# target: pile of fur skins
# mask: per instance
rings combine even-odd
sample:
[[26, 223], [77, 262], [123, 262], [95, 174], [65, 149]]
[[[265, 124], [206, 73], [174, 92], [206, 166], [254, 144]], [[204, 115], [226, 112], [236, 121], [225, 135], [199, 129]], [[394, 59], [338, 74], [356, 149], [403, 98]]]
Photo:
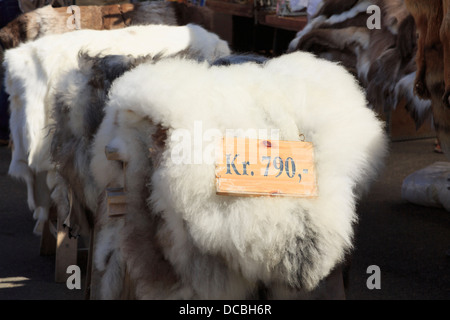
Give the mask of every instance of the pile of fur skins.
[[[348, 70], [355, 75], [366, 92], [370, 107], [379, 112], [389, 112], [397, 107], [401, 101], [405, 98], [406, 108], [419, 128], [431, 114], [431, 101], [421, 99], [414, 91], [417, 66], [415, 59], [417, 48], [415, 23], [403, 0], [388, 1], [384, 0], [322, 0], [318, 6], [316, 14], [312, 16], [306, 27], [298, 33], [289, 46], [288, 52], [299, 50], [311, 52], [326, 59], [341, 63]], [[375, 18], [380, 18], [380, 25], [375, 25]], [[380, 9], [379, 13], [373, 6]]]
[[[0, 30], [0, 58], [2, 62], [4, 50], [15, 48], [21, 43], [37, 39], [46, 35], [66, 33], [78, 29], [107, 30], [120, 29], [129, 26], [154, 24], [177, 25], [181, 26], [190, 23], [194, 23], [203, 27], [208, 30], [212, 30], [212, 12], [209, 8], [189, 5], [171, 1], [142, 1], [144, 2], [97, 6], [95, 5], [77, 7], [77, 11], [71, 7], [61, 7], [55, 8], [50, 5], [45, 6], [20, 15]], [[3, 68], [0, 67], [0, 75], [3, 79]]]
[[[168, 48], [146, 47], [152, 39], [143, 40], [137, 36], [150, 36], [148, 30], [162, 26], [149, 26], [110, 31], [78, 31], [72, 35], [53, 35], [5, 52], [6, 86], [11, 98], [11, 122], [14, 146], [12, 168], [18, 177], [27, 178], [33, 195], [33, 176], [46, 172], [46, 183], [61, 220], [70, 212], [76, 224], [83, 220], [92, 220], [91, 228], [95, 228], [94, 265], [99, 275], [99, 298], [118, 299], [127, 291], [135, 299], [247, 299], [264, 297], [272, 299], [315, 298], [327, 277], [351, 249], [357, 202], [376, 177], [383, 164], [387, 146], [384, 124], [368, 106], [364, 93], [352, 75], [339, 65], [298, 52], [267, 60], [261, 57], [229, 55], [231, 50], [218, 37], [195, 26], [165, 28], [180, 30], [175, 42], [167, 41]], [[281, 140], [300, 141], [300, 134], [314, 144], [318, 191], [317, 198], [275, 197], [238, 197], [217, 195], [215, 189], [215, 164], [174, 163], [173, 158], [179, 148], [177, 134], [181, 130], [195, 136], [195, 124], [201, 122], [204, 131], [212, 130], [223, 136], [228, 129], [263, 130], [279, 129]], [[109, 217], [105, 189], [123, 187], [126, 191], [127, 213], [121, 218]], [[102, 38], [113, 32], [122, 40], [115, 48], [102, 47]], [[105, 148], [118, 154], [117, 160], [106, 160]], [[202, 143], [202, 154], [208, 153], [209, 143]], [[75, 34], [87, 40], [75, 42]]]

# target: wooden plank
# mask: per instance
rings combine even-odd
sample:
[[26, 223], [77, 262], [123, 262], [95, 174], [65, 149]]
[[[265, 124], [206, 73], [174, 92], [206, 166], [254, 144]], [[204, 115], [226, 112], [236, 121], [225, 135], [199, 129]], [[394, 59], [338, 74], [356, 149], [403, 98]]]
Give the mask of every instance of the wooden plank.
[[216, 157], [216, 191], [218, 195], [241, 196], [291, 196], [311, 198], [318, 195], [316, 180], [313, 145], [309, 142], [293, 141], [262, 140], [241, 138], [224, 139], [219, 147], [223, 152]]
[[124, 188], [109, 188], [106, 190], [107, 202], [107, 207], [108, 215], [111, 217], [117, 217], [122, 216], [126, 214], [127, 210], [126, 192], [125, 192]]
[[136, 298], [135, 292], [136, 290], [136, 286], [132, 279], [131, 278], [127, 268], [125, 265], [125, 269], [123, 283], [122, 291], [121, 291], [119, 299], [122, 300], [135, 300]]
[[108, 5], [112, 5], [117, 4], [115, 5], [121, 4], [125, 4], [129, 2], [130, 1], [124, 0], [76, 0], [76, 5], [81, 6], [91, 6], [96, 5], [101, 6]]
[[93, 266], [93, 258], [94, 242], [95, 226], [93, 226], [90, 231], [89, 245], [88, 252], [88, 256], [86, 269], [85, 290], [85, 300], [87, 300], [91, 299], [92, 291]]
[[[87, 298], [90, 300], [101, 300], [101, 295], [100, 291], [101, 289], [101, 282], [102, 276], [104, 272], [97, 269], [94, 262], [94, 255], [97, 250], [97, 241], [96, 237], [101, 230], [101, 227], [97, 221], [93, 227], [91, 232], [90, 243], [90, 263], [89, 261], [88, 266], [90, 273], [86, 280], [89, 281], [86, 289]], [[97, 206], [96, 216], [101, 215], [103, 210], [105, 210], [105, 204], [106, 198], [102, 195], [100, 199], [98, 207]]]
[[[51, 234], [54, 238], [56, 241], [57, 237], [57, 232], [58, 234], [57, 227], [57, 221], [55, 220], [48, 220], [48, 226]], [[55, 244], [55, 249], [56, 247], [56, 242]]]
[[116, 160], [120, 161], [120, 155], [118, 151], [118, 149], [107, 146], [105, 148], [105, 155], [108, 160]]
[[205, 5], [214, 11], [227, 14], [245, 17], [254, 17], [254, 11], [253, 0], [242, 4], [225, 1], [213, 0], [207, 0]]
[[308, 22], [307, 16], [303, 16], [287, 17], [279, 16], [275, 14], [268, 14], [264, 16], [264, 19], [259, 20], [261, 24], [272, 27], [292, 31], [300, 31], [305, 27]]
[[76, 238], [70, 239], [68, 233], [67, 229], [63, 226], [63, 222], [59, 218], [57, 221], [57, 235], [56, 244], [55, 267], [55, 282], [66, 282], [69, 275], [66, 272], [68, 266], [73, 265], [77, 265], [77, 256], [78, 242]]
[[56, 209], [53, 205], [49, 211], [49, 215], [48, 219], [44, 222], [44, 226], [42, 232], [40, 246], [40, 255], [45, 256], [54, 255], [56, 252], [56, 228], [52, 222], [56, 217]]
[[127, 212], [127, 208], [126, 204], [113, 204], [115, 205], [110, 205], [109, 208], [108, 213], [110, 217], [119, 217], [124, 216]]
[[420, 128], [417, 128], [415, 123], [413, 119], [406, 109], [406, 103], [404, 99], [402, 99], [394, 110], [390, 111], [390, 115], [388, 123], [390, 136], [392, 141], [398, 141], [419, 139], [426, 138], [432, 138], [436, 137], [436, 133], [433, 127], [432, 122], [432, 118], [431, 114], [429, 115]]
[[126, 194], [123, 188], [109, 188], [106, 190], [107, 194], [107, 203], [110, 204], [126, 203]]

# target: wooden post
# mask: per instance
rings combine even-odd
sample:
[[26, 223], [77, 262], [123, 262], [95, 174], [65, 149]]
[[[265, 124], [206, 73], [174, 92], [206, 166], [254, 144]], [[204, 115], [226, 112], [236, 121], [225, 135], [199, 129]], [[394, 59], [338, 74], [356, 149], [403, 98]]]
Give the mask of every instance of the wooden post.
[[86, 270], [86, 279], [85, 284], [86, 282], [85, 293], [85, 299], [87, 300], [91, 299], [92, 275], [93, 268], [93, 264], [92, 259], [93, 259], [94, 241], [94, 234], [95, 226], [93, 226], [90, 231], [90, 238], [89, 243], [88, 258]]
[[44, 223], [44, 225], [41, 237], [40, 248], [40, 255], [43, 256], [47, 256], [54, 255], [56, 252], [56, 233], [54, 233], [51, 227], [52, 225], [52, 221], [55, 219], [56, 215], [56, 209], [53, 205], [49, 211], [49, 217]]
[[125, 267], [124, 277], [123, 282], [123, 288], [121, 294], [119, 298], [121, 300], [134, 300], [136, 299], [135, 292], [135, 286], [131, 278], [127, 267]]
[[73, 265], [77, 265], [77, 256], [78, 242], [76, 238], [70, 239], [68, 231], [63, 225], [63, 221], [61, 219], [57, 219], [57, 224], [56, 228], [57, 232], [56, 246], [55, 267], [55, 282], [66, 282], [69, 275], [66, 272], [68, 266]]
[[126, 193], [123, 188], [109, 188], [106, 190], [107, 198], [107, 209], [110, 217], [119, 217], [125, 215], [127, 211], [126, 198]]
[[[103, 273], [96, 268], [93, 259], [94, 255], [96, 251], [96, 237], [99, 230], [98, 226], [94, 225], [93, 229], [91, 233], [90, 248], [90, 263], [88, 263], [88, 267], [90, 272], [89, 279], [89, 291], [85, 293], [89, 296], [85, 297], [91, 300], [99, 300], [100, 298], [101, 277]], [[104, 206], [99, 206], [102, 207]]]
[[123, 178], [123, 186], [119, 188], [110, 188], [106, 189], [107, 206], [107, 210], [110, 217], [120, 217], [126, 214], [127, 209], [126, 198], [126, 173], [127, 163], [122, 160], [117, 148], [113, 148], [109, 146], [105, 146], [105, 154], [106, 158], [110, 161], [118, 161], [122, 164], [124, 177]]
[[[123, 165], [124, 177], [123, 186], [116, 188], [107, 188], [99, 201], [96, 214], [97, 215], [103, 214], [103, 210], [106, 210], [110, 218], [119, 218], [126, 214], [126, 179], [125, 175], [126, 167], [126, 163], [122, 161], [118, 149], [107, 146], [105, 148], [105, 156], [110, 161], [118, 161]], [[97, 300], [101, 298], [100, 291], [103, 272], [98, 270], [93, 262], [93, 256], [96, 251], [96, 236], [100, 230], [100, 228], [95, 222], [92, 231], [91, 229], [90, 248], [88, 266], [88, 273], [86, 278], [87, 288], [85, 298], [92, 300]], [[119, 299], [132, 299], [134, 296], [134, 287], [127, 271], [125, 271], [124, 286]]]

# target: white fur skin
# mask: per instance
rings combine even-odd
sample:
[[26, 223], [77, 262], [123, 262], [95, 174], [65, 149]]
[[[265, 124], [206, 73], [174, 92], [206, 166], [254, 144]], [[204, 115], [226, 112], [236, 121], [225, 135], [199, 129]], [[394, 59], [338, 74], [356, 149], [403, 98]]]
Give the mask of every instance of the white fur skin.
[[78, 60], [78, 52], [82, 49], [87, 53], [92, 55], [103, 54], [130, 54], [141, 55], [161, 53], [170, 54], [189, 48], [200, 53], [206, 60], [212, 60], [230, 53], [227, 43], [214, 34], [196, 25], [190, 24], [181, 27], [159, 25], [135, 26], [117, 30], [100, 31], [96, 30], [80, 30], [64, 34], [46, 36], [34, 41], [22, 44], [18, 47], [6, 51], [4, 60], [6, 92], [10, 95], [11, 126], [12, 138], [15, 145], [9, 170], [9, 175], [26, 180], [28, 192], [28, 202], [30, 209], [34, 209], [36, 200], [31, 193], [33, 182], [33, 172], [38, 172], [52, 170], [52, 166], [49, 156], [49, 149], [51, 138], [48, 129], [51, 124], [50, 116], [55, 85], [72, 69], [77, 68]]
[[[382, 165], [387, 149], [387, 141], [383, 124], [368, 107], [363, 92], [351, 75], [337, 64], [318, 59], [307, 53], [295, 52], [269, 61], [262, 67], [252, 63], [225, 67], [210, 67], [206, 64], [169, 58], [154, 65], [144, 64], [116, 80], [111, 89], [106, 115], [96, 137], [91, 169], [100, 186], [105, 184], [104, 177], [113, 174], [103, 154], [104, 146], [113, 138], [117, 147], [127, 149], [119, 151], [130, 160], [126, 179], [139, 185], [137, 172], [151, 178], [148, 184], [149, 219], [160, 219], [157, 240], [184, 287], [193, 290], [190, 298], [209, 299], [239, 299], [252, 296], [258, 283], [263, 283], [268, 289], [272, 298], [299, 297], [316, 288], [352, 247], [353, 225], [357, 218], [355, 207], [361, 192], [366, 191]], [[218, 196], [215, 192], [215, 165], [175, 165], [171, 159], [171, 152], [178, 142], [170, 139], [175, 129], [187, 129], [193, 134], [194, 121], [202, 121], [203, 129], [217, 129], [224, 134], [226, 129], [281, 129], [281, 140], [299, 141], [299, 132], [314, 144], [319, 196], [315, 199], [265, 197], [255, 198]], [[147, 154], [148, 147], [154, 148], [149, 131], [155, 130], [156, 123], [168, 129], [165, 148], [150, 154], [152, 166], [146, 168], [145, 175], [131, 168], [145, 168], [146, 164], [134, 162], [137, 154]], [[127, 185], [129, 204], [136, 202], [133, 185]], [[139, 245], [142, 250], [140, 257], [147, 254], [141, 238]], [[124, 230], [122, 243], [127, 243], [130, 236]], [[127, 223], [132, 223], [133, 209], [127, 216]]]

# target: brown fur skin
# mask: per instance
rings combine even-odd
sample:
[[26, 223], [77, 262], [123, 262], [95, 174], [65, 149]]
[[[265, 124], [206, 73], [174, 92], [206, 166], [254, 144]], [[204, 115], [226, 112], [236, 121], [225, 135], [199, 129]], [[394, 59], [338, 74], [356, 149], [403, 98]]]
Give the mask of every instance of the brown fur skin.
[[399, 27], [397, 39], [397, 49], [398, 47], [403, 62], [407, 61], [408, 65], [414, 58], [416, 53], [417, 44], [416, 37], [416, 29], [414, 19], [410, 14], [400, 23]]
[[184, 25], [190, 23], [194, 23], [199, 25], [203, 27], [208, 31], [212, 31], [213, 25], [213, 11], [206, 7], [202, 7], [175, 2], [170, 2], [170, 4], [174, 10], [178, 25]]
[[429, 89], [426, 85], [426, 75], [438, 74], [443, 67], [443, 57], [442, 46], [439, 33], [442, 22], [442, 2], [435, 0], [431, 1], [405, 0], [405, 4], [408, 9], [414, 18], [416, 24], [418, 35], [418, 46], [416, 58], [417, 72], [415, 87], [415, 91], [418, 96], [424, 99], [431, 99], [431, 94]]
[[[429, 111], [424, 111], [425, 105], [422, 100], [410, 98], [415, 85], [409, 85], [404, 80], [401, 86], [397, 86], [400, 80], [416, 71], [416, 65], [415, 60], [417, 48], [416, 24], [414, 18], [408, 10], [403, 0], [371, 0], [371, 3], [380, 7], [382, 20], [381, 29], [368, 30], [366, 24], [368, 15], [364, 12], [354, 17], [338, 23], [331, 24], [325, 21], [315, 26], [300, 38], [295, 49], [298, 50], [311, 52], [322, 58], [340, 63], [359, 80], [361, 86], [365, 88], [367, 98], [372, 108], [384, 113], [397, 106], [400, 101], [406, 97], [408, 103], [405, 107], [419, 129], [425, 119], [431, 112], [431, 106]], [[351, 2], [333, 3], [333, 1], [326, 1], [316, 17], [322, 13], [324, 21], [332, 12], [327, 10], [334, 7], [337, 13], [344, 13], [352, 9]], [[444, 22], [440, 30], [440, 37], [445, 38], [449, 28]], [[440, 98], [449, 103], [448, 79], [446, 85], [446, 91]], [[445, 51], [445, 45], [450, 46], [450, 41], [445, 41], [444, 46]], [[447, 66], [446, 73], [446, 80], [449, 76]], [[447, 2], [447, 7], [450, 0], [442, 0]], [[354, 31], [359, 30], [359, 36]], [[447, 12], [447, 24], [449, 18]], [[438, 122], [438, 126], [444, 125]], [[420, 74], [416, 77], [420, 79]]]
[[28, 39], [27, 26], [30, 20], [30, 14], [23, 14], [7, 24], [5, 27], [0, 30], [0, 41], [4, 50], [16, 47], [22, 42], [26, 41]]
[[443, 0], [443, 20], [440, 31], [440, 38], [443, 45], [444, 59], [444, 71], [445, 91], [443, 99], [444, 104], [450, 109], [450, 0]]
[[362, 35], [358, 36], [358, 31], [362, 33], [368, 33], [366, 28], [348, 27], [349, 28], [337, 29], [313, 29], [301, 39], [298, 45], [299, 50], [311, 52], [319, 56], [336, 61], [340, 61], [347, 70], [356, 76], [357, 74], [357, 68], [356, 64], [357, 60], [356, 53], [357, 52], [356, 48], [362, 45], [366, 40]]
[[422, 98], [431, 100], [434, 125], [441, 147], [445, 155], [450, 159], [450, 111], [448, 97], [448, 73], [449, 67], [448, 56], [449, 40], [448, 36], [449, 30], [449, 19], [448, 14], [449, 4], [448, 0], [421, 1], [417, 0], [405, 0], [405, 4], [414, 18], [418, 33], [418, 49], [416, 58], [416, 62], [418, 71], [415, 81], [415, 91], [416, 95]]
[[[389, 1], [385, 0], [373, 0], [372, 3], [379, 6], [381, 10], [381, 29], [368, 30], [367, 25], [368, 14], [364, 12], [341, 22], [331, 24], [327, 22], [321, 23], [300, 38], [296, 50], [308, 51], [326, 59], [339, 62], [355, 75], [366, 90], [368, 99], [374, 109], [384, 112], [396, 106], [397, 100], [394, 94], [396, 84], [401, 77], [411, 72], [407, 67], [414, 56], [416, 44], [415, 39], [415, 26], [414, 21], [407, 10], [402, 0]], [[332, 1], [326, 1], [320, 12], [325, 13], [329, 8], [333, 8], [338, 13], [344, 13], [343, 9], [349, 11], [359, 2], [352, 1], [336, 3]], [[340, 10], [335, 7], [341, 5]]]
[[[397, 30], [398, 34], [394, 35], [385, 28], [370, 33], [371, 36], [369, 50], [369, 59], [372, 63], [367, 76], [366, 90], [368, 99], [373, 104], [376, 109], [386, 112], [391, 108], [395, 108], [398, 102], [398, 98], [394, 93], [396, 84], [405, 75], [415, 71], [411, 62], [414, 58], [416, 45], [415, 36], [415, 27], [413, 18], [409, 15], [399, 23]], [[422, 120], [413, 117], [418, 125]]]
[[406, 19], [409, 15], [409, 12], [405, 8], [404, 0], [372, 0], [373, 3], [381, 8], [383, 24], [386, 26], [391, 28], [394, 27], [392, 31], [395, 31], [397, 25], [397, 28], [405, 18]]

